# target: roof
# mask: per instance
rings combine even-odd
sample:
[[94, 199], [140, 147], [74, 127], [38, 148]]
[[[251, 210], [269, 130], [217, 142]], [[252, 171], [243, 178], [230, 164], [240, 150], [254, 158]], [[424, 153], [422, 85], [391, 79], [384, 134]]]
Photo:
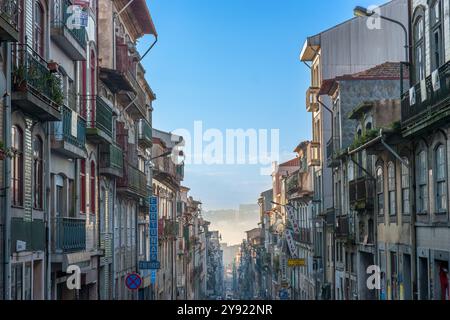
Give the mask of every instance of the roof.
[[157, 37], [157, 33], [155, 27], [145, 0], [134, 0], [131, 4], [130, 6], [133, 13], [140, 25], [144, 34], [152, 34], [156, 37]]
[[[319, 93], [321, 95], [328, 95], [332, 94], [337, 87], [339, 81], [366, 80], [400, 80], [400, 62], [386, 62], [372, 68], [356, 73], [339, 76], [333, 79], [323, 80]], [[403, 68], [403, 79], [409, 79], [409, 72], [407, 68]]]
[[302, 149], [303, 151], [304, 147], [308, 145], [309, 143], [310, 145], [310, 141], [302, 141], [294, 150], [294, 152], [299, 153]]
[[300, 160], [297, 156], [297, 158], [295, 158], [279, 165], [279, 167], [293, 167], [300, 166]]

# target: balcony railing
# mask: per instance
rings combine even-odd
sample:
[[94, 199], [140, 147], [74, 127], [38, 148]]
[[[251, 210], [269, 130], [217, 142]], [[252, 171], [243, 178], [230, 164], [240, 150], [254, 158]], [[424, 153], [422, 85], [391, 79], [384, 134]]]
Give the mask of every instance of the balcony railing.
[[349, 182], [349, 197], [350, 205], [357, 209], [363, 209], [371, 207], [373, 204], [373, 197], [374, 199], [373, 190], [374, 192], [373, 185], [373, 181], [367, 177], [363, 177]]
[[402, 123], [404, 127], [410, 125], [412, 122], [417, 121], [425, 120], [431, 116], [435, 112], [447, 107], [450, 99], [450, 61], [440, 67], [438, 70], [439, 81], [435, 82], [441, 87], [437, 90], [433, 90], [433, 85], [432, 74], [425, 79], [425, 87], [426, 97], [422, 96], [421, 84], [419, 83], [415, 85], [413, 91], [416, 99], [411, 99], [409, 91], [404, 94], [402, 98]]
[[87, 131], [88, 135], [92, 138], [100, 137], [101, 139], [110, 142], [113, 140], [113, 136], [112, 132], [113, 128], [113, 111], [111, 107], [104, 101], [102, 97], [94, 95], [90, 95], [88, 96], [84, 96], [81, 98], [84, 111], [83, 110], [83, 115], [87, 120]]
[[143, 119], [140, 119], [137, 123], [138, 139], [140, 144], [145, 146], [147, 147], [151, 147], [152, 145], [152, 129], [150, 125], [147, 120]]
[[355, 240], [355, 231], [354, 220], [353, 216], [347, 215], [345, 216], [341, 216], [337, 217], [336, 221], [337, 223], [336, 227], [335, 232], [337, 238], [344, 238], [348, 240], [353, 241]]
[[299, 175], [298, 173], [299, 172], [295, 173], [291, 176], [287, 178], [286, 183], [287, 194], [292, 194], [296, 192], [300, 189], [299, 180]]
[[0, 0], [0, 38], [4, 40], [10, 41], [17, 42], [19, 38], [18, 25], [18, 0]]
[[82, 219], [63, 217], [56, 217], [55, 220], [54, 232], [55, 240], [55, 249], [57, 252], [70, 253], [74, 252], [83, 251], [86, 249], [86, 221]]
[[35, 106], [41, 109], [49, 108], [55, 111], [47, 111], [47, 113], [60, 113], [60, 107], [64, 102], [64, 96], [62, 91], [61, 80], [58, 73], [53, 73], [49, 70], [47, 62], [29, 47], [26, 45], [19, 44], [14, 46], [13, 55], [13, 60], [15, 64], [13, 68], [13, 91], [27, 94], [30, 93], [38, 99], [27, 98], [16, 98], [16, 100], [27, 100], [32, 102], [20, 103], [23, 108], [32, 113], [43, 113], [39, 110], [33, 110]]
[[129, 192], [130, 193], [143, 197], [147, 196], [147, 179], [145, 174], [139, 170], [130, 165], [125, 166], [123, 177], [118, 180], [117, 184], [117, 188], [122, 189], [121, 191]]
[[328, 167], [331, 167], [335, 164], [336, 160], [335, 162], [338, 150], [339, 152], [339, 140], [337, 137], [333, 137], [328, 141], [327, 146], [327, 163]]
[[121, 177], [123, 173], [122, 172], [124, 167], [123, 162], [124, 161], [123, 156], [123, 152], [121, 148], [117, 145], [113, 143], [109, 144], [103, 144], [100, 149], [100, 169], [102, 173], [116, 176]]
[[68, 10], [72, 5], [70, 1], [66, 0], [55, 0], [53, 8], [53, 15], [52, 28], [58, 28], [63, 29], [69, 33], [83, 49], [86, 49], [87, 41], [86, 42], [87, 37], [87, 33], [85, 27], [77, 27], [79, 26], [74, 27], [69, 25], [69, 21], [73, 21], [72, 14], [73, 14], [71, 10]]
[[[84, 150], [86, 141], [86, 123], [85, 119], [84, 119], [71, 109], [63, 105], [62, 110], [62, 121], [53, 123], [55, 140], [67, 142], [76, 147]], [[76, 126], [74, 127], [73, 117], [77, 117], [76, 122]]]

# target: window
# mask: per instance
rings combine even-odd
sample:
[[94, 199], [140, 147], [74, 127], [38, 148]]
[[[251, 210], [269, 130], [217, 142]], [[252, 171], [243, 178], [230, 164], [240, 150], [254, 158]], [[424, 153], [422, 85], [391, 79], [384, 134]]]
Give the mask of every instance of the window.
[[11, 299], [14, 300], [23, 300], [23, 266], [22, 262], [17, 264], [13, 264], [11, 267]]
[[24, 20], [25, 22], [24, 15], [24, 0], [19, 0], [18, 3], [18, 26], [19, 36], [20, 42], [24, 43], [24, 38], [25, 34], [24, 29]]
[[436, 208], [437, 212], [445, 212], [447, 209], [447, 194], [446, 187], [447, 189], [446, 176], [446, 164], [445, 149], [444, 145], [439, 145], [435, 150], [436, 172], [435, 176], [436, 182], [435, 181], [436, 191]]
[[35, 136], [33, 142], [33, 170], [34, 174], [33, 181], [33, 205], [34, 209], [43, 210], [43, 144], [42, 140], [39, 136]]
[[417, 159], [417, 209], [418, 213], [426, 213], [428, 208], [428, 189], [427, 191], [428, 183], [428, 172], [427, 155], [426, 151], [422, 151], [418, 154]]
[[86, 214], [86, 163], [85, 159], [82, 159], [80, 162], [80, 167], [81, 165], [80, 172], [80, 182], [81, 186], [80, 191], [81, 195], [80, 204], [80, 210], [82, 214]]
[[384, 185], [383, 170], [381, 166], [377, 168], [376, 175], [376, 181], [377, 201], [377, 206], [378, 214], [380, 215], [384, 215]]
[[403, 158], [403, 162], [401, 166], [401, 177], [402, 199], [402, 212], [405, 216], [410, 214], [410, 176], [409, 165], [409, 161], [407, 158]]
[[424, 36], [425, 22], [423, 14], [423, 9], [417, 13], [413, 23], [413, 37], [414, 41], [413, 48], [415, 72], [415, 81], [418, 82], [425, 79], [425, 49]]
[[93, 161], [91, 161], [90, 176], [90, 196], [91, 194], [90, 203], [90, 210], [91, 214], [95, 214], [96, 210], [96, 171], [95, 162]]
[[23, 131], [17, 126], [12, 126], [12, 149], [13, 155], [11, 161], [11, 167], [12, 200], [12, 205], [21, 207], [23, 204], [23, 154]]
[[389, 162], [388, 167], [388, 181], [389, 201], [389, 214], [392, 216], [396, 215], [396, 191], [395, 170], [395, 165], [393, 162]]
[[430, 35], [431, 43], [431, 62], [432, 70], [437, 70], [443, 62], [443, 48], [442, 43], [443, 39], [442, 30], [442, 6], [441, 0], [436, 0], [431, 3], [430, 8], [430, 27], [431, 37]]
[[39, 54], [42, 57], [44, 57], [44, 34], [45, 36], [44, 27], [44, 10], [41, 3], [38, 1], [35, 2], [34, 26], [34, 48], [35, 52]]

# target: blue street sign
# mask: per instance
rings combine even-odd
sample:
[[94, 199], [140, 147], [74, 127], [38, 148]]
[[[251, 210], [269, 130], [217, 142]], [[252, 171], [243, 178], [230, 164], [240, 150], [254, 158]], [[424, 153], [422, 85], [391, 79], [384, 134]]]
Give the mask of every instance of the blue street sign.
[[282, 290], [279, 292], [279, 296], [280, 300], [288, 300], [289, 298], [289, 292], [286, 290]]
[[139, 264], [139, 269], [142, 270], [159, 270], [160, 268], [160, 262], [158, 261], [140, 261]]
[[152, 283], [155, 283], [156, 279], [156, 270], [160, 270], [160, 263], [158, 260], [158, 197], [152, 196], [149, 200], [150, 204], [149, 223], [150, 244], [149, 251], [150, 257], [150, 261], [141, 261], [139, 264], [141, 270], [151, 270], [152, 278]]
[[130, 274], [126, 277], [125, 282], [126, 285], [129, 290], [135, 290], [139, 289], [142, 284], [142, 280], [140, 276], [136, 273], [131, 273], [133, 274]]

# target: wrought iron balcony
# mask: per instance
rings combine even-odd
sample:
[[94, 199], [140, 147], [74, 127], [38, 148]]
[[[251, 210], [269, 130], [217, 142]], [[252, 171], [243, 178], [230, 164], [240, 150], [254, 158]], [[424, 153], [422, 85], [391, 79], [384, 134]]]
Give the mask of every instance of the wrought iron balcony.
[[73, 26], [71, 25], [73, 18], [71, 17], [73, 13], [69, 9], [72, 5], [69, 0], [55, 0], [52, 9], [51, 37], [70, 58], [76, 61], [86, 60], [87, 33], [85, 27], [81, 26]]
[[47, 62], [29, 47], [27, 45], [17, 44], [13, 50], [13, 60], [15, 64], [13, 68], [13, 91], [12, 98], [13, 106], [20, 108], [26, 113], [34, 116], [43, 121], [57, 121], [61, 120], [61, 112], [60, 107], [64, 101], [64, 97], [62, 91], [61, 81], [58, 73], [53, 73], [49, 70]]
[[341, 216], [337, 217], [336, 221], [336, 225], [335, 234], [336, 238], [345, 239], [348, 241], [353, 242], [355, 241], [355, 234], [354, 217], [349, 215], [345, 215], [347, 216]]
[[0, 41], [19, 42], [18, 19], [18, 4], [17, 0], [0, 0]]
[[145, 174], [136, 168], [128, 164], [124, 168], [123, 177], [117, 181], [117, 191], [123, 193], [133, 196], [142, 197], [147, 197], [147, 178]]
[[24, 243], [24, 247], [22, 251], [44, 251], [46, 247], [45, 238], [46, 240], [45, 229], [45, 224], [43, 220], [35, 219], [31, 221], [26, 220], [23, 218], [11, 218], [11, 252], [18, 252], [18, 242], [20, 241]]
[[349, 200], [350, 204], [353, 208], [357, 210], [361, 210], [368, 209], [373, 207], [373, 202], [374, 196], [373, 192], [374, 190], [373, 185], [373, 181], [368, 177], [363, 177], [349, 182]]
[[113, 112], [112, 108], [108, 104], [102, 97], [93, 95], [94, 96], [88, 96], [82, 97], [82, 104], [85, 111], [85, 117], [87, 120], [87, 138], [97, 143], [112, 143], [113, 139]]
[[286, 190], [288, 194], [292, 194], [297, 192], [300, 188], [299, 180], [299, 176], [298, 172], [294, 173], [294, 174], [287, 178], [286, 183]]
[[340, 164], [339, 163], [336, 158], [338, 152], [340, 148], [339, 147], [339, 140], [337, 137], [333, 137], [328, 141], [327, 146], [327, 166], [331, 168], [331, 167], [335, 167]]
[[83, 118], [70, 108], [63, 106], [62, 109], [62, 114], [63, 118], [62, 121], [53, 123], [52, 149], [71, 158], [86, 158], [86, 150], [85, 146], [86, 140], [86, 122]]
[[54, 244], [54, 249], [55, 253], [70, 253], [82, 251], [86, 251], [86, 221], [83, 219], [64, 217], [56, 217], [54, 220], [53, 230]]
[[421, 131], [422, 129], [448, 122], [450, 107], [450, 61], [440, 67], [437, 74], [439, 78], [436, 82], [440, 89], [434, 90], [433, 85], [432, 74], [425, 79], [425, 87], [423, 93], [426, 93], [426, 98], [422, 93], [421, 83], [415, 85], [413, 90], [415, 97], [411, 97], [409, 91], [404, 94], [402, 98], [402, 127], [403, 133], [407, 136]]
[[138, 140], [140, 145], [149, 148], [153, 147], [152, 146], [152, 129], [150, 125], [146, 119], [139, 119], [137, 123], [136, 123], [138, 135]]
[[99, 170], [100, 174], [106, 175], [114, 177], [119, 177], [119, 178], [123, 176], [124, 162], [123, 152], [121, 148], [117, 145], [113, 143], [109, 144], [102, 144], [100, 147], [100, 161]]

